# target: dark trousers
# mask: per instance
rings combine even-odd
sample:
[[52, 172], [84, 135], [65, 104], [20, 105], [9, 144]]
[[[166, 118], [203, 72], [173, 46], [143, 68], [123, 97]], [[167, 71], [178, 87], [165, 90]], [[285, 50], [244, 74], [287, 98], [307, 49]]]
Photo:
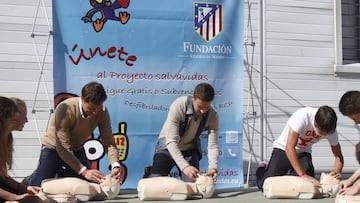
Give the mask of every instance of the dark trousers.
[[[47, 202], [43, 200], [38, 197], [38, 196], [33, 195], [31, 196], [27, 196], [21, 199], [16, 201], [16, 202], [21, 203], [45, 203]], [[2, 199], [1, 200], [0, 198], [0, 203], [2, 203], [6, 201]]]
[[[178, 167], [173, 159], [167, 149], [166, 149], [162, 151], [154, 154], [153, 160], [153, 164], [151, 168], [149, 177], [168, 176], [173, 167], [176, 166], [181, 174], [181, 179], [186, 182], [193, 182], [192, 180], [183, 173], [181, 171]], [[199, 169], [199, 162], [200, 160], [198, 151], [196, 149], [192, 150], [182, 151], [182, 155], [183, 155], [185, 159], [190, 165]]]
[[[43, 147], [41, 150], [39, 161], [37, 168], [29, 177], [28, 181], [28, 185], [35, 186], [41, 186], [41, 182], [45, 179], [49, 179], [57, 177], [73, 177], [84, 178], [69, 167], [60, 157], [56, 150], [48, 147]], [[74, 152], [74, 155], [79, 159], [82, 164], [88, 168], [90, 168], [90, 161], [87, 159], [86, 154], [84, 149]]]
[[[286, 155], [285, 151], [280, 149], [274, 148], [269, 162], [264, 173], [263, 178], [258, 181], [259, 187], [262, 188], [263, 186], [264, 180], [268, 177], [285, 175], [290, 173], [291, 174], [296, 173], [291, 165], [290, 161], [289, 160]], [[306, 173], [308, 175], [314, 177], [315, 173], [314, 167], [312, 161], [312, 157], [310, 153], [302, 152], [304, 153], [301, 153], [297, 154], [302, 168]]]

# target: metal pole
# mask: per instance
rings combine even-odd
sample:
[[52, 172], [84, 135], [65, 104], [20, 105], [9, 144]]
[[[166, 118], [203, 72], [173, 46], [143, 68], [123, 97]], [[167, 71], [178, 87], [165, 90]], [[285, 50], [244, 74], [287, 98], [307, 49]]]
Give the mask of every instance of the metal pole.
[[263, 0], [259, 0], [259, 51], [259, 63], [260, 75], [259, 79], [260, 93], [260, 103], [259, 101], [260, 107], [260, 139], [259, 146], [260, 152], [259, 150], [260, 160], [263, 161], [264, 159], [264, 139], [265, 141], [264, 134], [264, 94], [263, 85], [264, 67], [263, 69], [264, 61], [264, 41], [263, 43], [264, 35], [264, 23], [263, 19], [264, 15], [264, 9]]

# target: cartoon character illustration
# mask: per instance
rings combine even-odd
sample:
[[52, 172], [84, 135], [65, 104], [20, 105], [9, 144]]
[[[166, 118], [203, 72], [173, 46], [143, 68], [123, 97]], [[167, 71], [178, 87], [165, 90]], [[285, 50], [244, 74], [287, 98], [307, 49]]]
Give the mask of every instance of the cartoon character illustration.
[[[120, 122], [119, 125], [119, 131], [113, 134], [117, 148], [119, 151], [119, 162], [121, 170], [121, 177], [122, 183], [124, 183], [127, 177], [127, 169], [126, 165], [124, 165], [123, 161], [125, 161], [128, 155], [129, 143], [128, 137], [126, 133], [127, 127], [127, 123], [125, 122]], [[91, 164], [92, 168], [99, 169], [100, 164], [100, 160], [104, 158], [105, 152], [104, 146], [101, 143], [98, 138], [96, 139], [95, 140], [93, 133], [91, 137], [84, 143], [84, 147], [86, 154], [87, 158], [91, 161]], [[110, 164], [106, 167], [111, 173], [111, 166]]]
[[[130, 18], [130, 13], [126, 12], [127, 11], [119, 12], [118, 17], [115, 13], [115, 10], [121, 8], [126, 8], [129, 6], [130, 0], [116, 0], [112, 3], [111, 0], [89, 0], [90, 4], [93, 8], [89, 10], [86, 14], [82, 19], [85, 23], [92, 23], [95, 31], [100, 32], [104, 26], [104, 25], [107, 21], [108, 20], [120, 21], [122, 24], [126, 24]], [[102, 18], [96, 18], [94, 21], [93, 18], [96, 13], [100, 13], [101, 17]]]

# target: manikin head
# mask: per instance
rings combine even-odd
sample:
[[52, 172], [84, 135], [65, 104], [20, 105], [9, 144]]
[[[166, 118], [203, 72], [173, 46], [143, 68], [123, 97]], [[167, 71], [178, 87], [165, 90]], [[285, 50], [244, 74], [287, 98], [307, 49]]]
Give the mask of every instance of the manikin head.
[[117, 197], [119, 193], [120, 189], [120, 180], [116, 179], [117, 178], [112, 177], [109, 175], [107, 175], [102, 181], [100, 184], [101, 189], [104, 194], [106, 195], [107, 199], [113, 199]]
[[327, 173], [321, 173], [320, 179], [321, 189], [322, 187], [322, 192], [323, 194], [327, 194], [331, 197], [335, 197], [339, 190], [339, 184], [340, 180], [334, 177]]
[[215, 184], [211, 177], [204, 175], [199, 175], [199, 176], [196, 180], [195, 184], [198, 191], [197, 192], [201, 194], [204, 199], [212, 197], [213, 194], [215, 190]]

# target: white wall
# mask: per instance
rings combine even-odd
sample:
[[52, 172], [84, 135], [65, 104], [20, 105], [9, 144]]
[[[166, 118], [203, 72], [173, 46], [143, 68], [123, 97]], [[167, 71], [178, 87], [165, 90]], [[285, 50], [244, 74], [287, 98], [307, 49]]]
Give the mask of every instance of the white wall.
[[[49, 35], [51, 28], [51, 0], [44, 0], [45, 5], [38, 8], [39, 2], [34, 0], [29, 1], [11, 0], [2, 0], [0, 3], [0, 11], [1, 15], [0, 22], [0, 87], [1, 85], [0, 95], [5, 96], [14, 96], [22, 99], [27, 103], [29, 123], [26, 124], [23, 132], [14, 132], [15, 143], [14, 162], [12, 173], [15, 177], [23, 177], [30, 174], [36, 167], [40, 150], [40, 144], [38, 134], [38, 129], [41, 137], [46, 128], [47, 123], [53, 103], [52, 66], [52, 36]], [[47, 44], [50, 39], [50, 45]], [[32, 113], [33, 109], [36, 113]]]
[[[266, 138], [265, 159], [269, 158], [272, 149], [271, 142], [278, 136], [290, 114], [301, 106], [319, 106], [325, 104], [333, 107], [338, 112], [337, 104], [340, 97], [344, 92], [350, 89], [359, 89], [360, 81], [357, 75], [348, 76], [344, 75], [340, 77], [334, 74], [333, 67], [335, 57], [333, 0], [267, 0], [265, 4], [265, 29], [264, 92], [265, 115], [264, 134]], [[15, 161], [12, 172], [15, 177], [22, 177], [28, 175], [36, 166], [40, 149], [39, 138], [45, 130], [53, 103], [52, 66], [52, 36], [48, 36], [51, 29], [51, 0], [44, 0], [45, 5], [38, 8], [39, 1], [1, 0], [0, 5], [0, 84], [1, 88], [0, 95], [7, 96], [16, 96], [26, 101], [28, 108], [28, 115], [29, 121], [23, 132], [15, 132]], [[244, 169], [246, 174], [249, 158], [250, 144], [254, 147], [250, 173], [254, 173], [256, 164], [260, 159], [260, 113], [259, 106], [260, 82], [258, 62], [259, 34], [259, 14], [257, 1], [251, 1], [251, 7], [245, 5], [246, 12], [244, 17], [248, 17], [250, 7], [251, 24], [252, 28], [245, 31], [247, 42], [255, 41], [255, 47], [246, 46], [245, 57], [249, 63], [254, 65], [251, 79], [253, 83], [250, 90], [248, 71], [244, 71], [244, 113], [256, 111], [257, 115], [245, 114], [243, 147]], [[354, 157], [354, 146], [359, 140], [359, 131], [350, 120], [338, 113], [339, 120], [338, 125], [342, 147], [345, 158], [345, 171], [351, 171], [359, 167]], [[320, 142], [314, 146], [313, 156], [315, 165], [319, 171], [329, 171], [333, 166], [333, 160], [330, 149], [326, 142]], [[252, 48], [256, 49], [252, 56]], [[37, 34], [33, 38], [32, 33]], [[36, 109], [36, 113], [31, 112]]]
[[[338, 114], [338, 130], [340, 134], [340, 142], [345, 160], [344, 172], [351, 172], [359, 167], [354, 155], [356, 150], [354, 146], [359, 140], [359, 128], [349, 119], [341, 115], [338, 110], [338, 103], [341, 96], [344, 92], [353, 89], [360, 89], [360, 75], [349, 74], [339, 75], [334, 74], [335, 54], [335, 39], [334, 6], [333, 0], [308, 0], [304, 1], [290, 0], [265, 0], [264, 41], [264, 106], [265, 110], [264, 129], [264, 134], [266, 141], [264, 160], [269, 160], [272, 150], [272, 141], [278, 137], [291, 113], [303, 106], [315, 106], [328, 105], [334, 108]], [[250, 147], [247, 143], [246, 135], [248, 134], [250, 138], [254, 137], [255, 164], [261, 159], [259, 144], [261, 135], [260, 118], [256, 116], [254, 124], [252, 116], [244, 119], [244, 129], [250, 129], [250, 133], [244, 132], [244, 160], [248, 160]], [[313, 146], [313, 161], [317, 171], [330, 171], [334, 165], [332, 153], [327, 141], [322, 141]], [[258, 5], [255, 1], [252, 6], [252, 12], [253, 32], [257, 33], [254, 40], [259, 45], [258, 36], [259, 24], [257, 24], [259, 17]], [[259, 76], [260, 69], [257, 65], [259, 51], [255, 50], [255, 71], [253, 75], [256, 95], [260, 95]], [[247, 104], [250, 99], [249, 92], [250, 85], [247, 79], [244, 85], [244, 109], [249, 108]], [[260, 101], [255, 98], [254, 106], [258, 116], [260, 112], [259, 106]], [[253, 165], [251, 171], [255, 172], [256, 166]]]

